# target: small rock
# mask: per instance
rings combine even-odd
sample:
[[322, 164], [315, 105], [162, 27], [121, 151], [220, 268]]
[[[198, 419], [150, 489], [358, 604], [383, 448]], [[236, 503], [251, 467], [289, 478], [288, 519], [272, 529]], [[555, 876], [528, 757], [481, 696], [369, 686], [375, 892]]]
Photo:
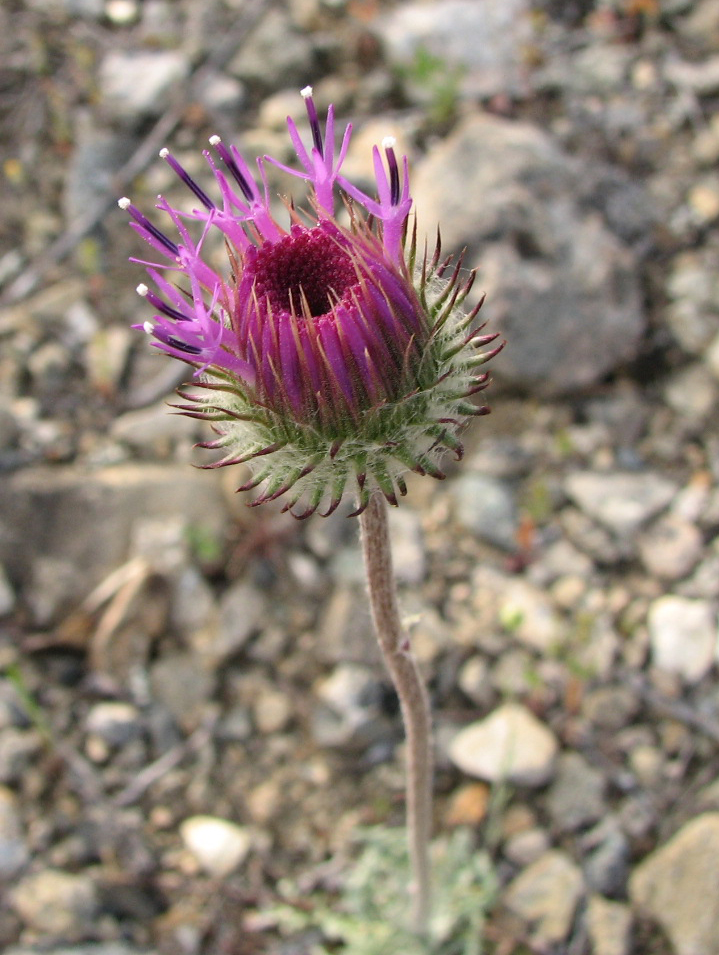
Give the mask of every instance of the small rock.
[[557, 614], [549, 597], [541, 590], [522, 578], [516, 577], [508, 580], [500, 595], [499, 604], [499, 619], [505, 629], [516, 639], [527, 647], [545, 653], [555, 651], [564, 644], [567, 636], [567, 628], [563, 619]]
[[195, 728], [201, 719], [206, 706], [213, 693], [214, 680], [210, 672], [199, 664], [196, 656], [189, 654], [175, 654], [156, 661], [152, 666], [150, 672], [150, 681], [154, 698], [162, 704], [180, 726], [188, 730]]
[[247, 92], [245, 86], [237, 79], [222, 73], [212, 71], [203, 76], [203, 80], [198, 85], [198, 94], [204, 104], [212, 111], [227, 112], [231, 111], [237, 114], [247, 99]]
[[630, 896], [633, 903], [660, 924], [673, 944], [676, 955], [719, 955], [719, 896], [717, 892], [716, 861], [719, 856], [719, 813], [705, 813], [690, 821], [667, 843], [652, 853], [635, 869], [630, 880]]
[[207, 638], [207, 643], [203, 645], [198, 637], [195, 641], [194, 649], [203, 656], [213, 665], [240, 651], [267, 618], [268, 606], [266, 596], [249, 581], [240, 581], [229, 588], [222, 596], [219, 609], [219, 624], [216, 632], [201, 631]]
[[119, 747], [138, 737], [142, 731], [142, 720], [136, 707], [128, 703], [117, 701], [96, 703], [89, 712], [86, 721], [86, 731], [100, 738], [110, 746]]
[[381, 712], [382, 688], [375, 674], [365, 666], [347, 663], [338, 665], [329, 676], [319, 682], [316, 688], [316, 695], [320, 705], [313, 712], [312, 730], [314, 738], [319, 745], [361, 750], [387, 734], [388, 725]]
[[665, 580], [673, 581], [685, 577], [696, 564], [701, 556], [703, 548], [702, 534], [694, 524], [675, 514], [669, 514], [661, 517], [640, 535], [638, 544], [640, 557], [647, 570], [652, 574]]
[[72, 874], [52, 869], [44, 869], [24, 878], [11, 893], [11, 905], [29, 928], [46, 936], [67, 941], [79, 940], [93, 933], [98, 912], [99, 902], [94, 883], [87, 875]]
[[548, 808], [555, 826], [562, 832], [573, 832], [601, 818], [606, 809], [604, 798], [605, 783], [602, 773], [590, 766], [579, 753], [567, 753], [561, 755], [558, 761], [556, 775], [547, 799]]
[[707, 674], [716, 658], [719, 637], [716, 614], [709, 601], [670, 595], [666, 595], [654, 601], [649, 608], [648, 623], [653, 664], [661, 669], [680, 675], [689, 683], [696, 683]]
[[449, 755], [453, 763], [463, 772], [493, 782], [504, 780], [519, 785], [534, 787], [543, 786], [552, 777], [558, 746], [557, 741], [552, 732], [524, 707], [515, 703], [508, 703], [499, 707], [485, 719], [466, 727], [458, 733], [450, 744]]
[[618, 824], [611, 825], [599, 844], [587, 854], [585, 862], [585, 877], [588, 885], [593, 891], [612, 898], [621, 898], [625, 896], [630, 867], [630, 848], [627, 838]]
[[479, 705], [486, 704], [489, 700], [492, 690], [489, 678], [489, 668], [486, 661], [481, 656], [471, 656], [462, 666], [458, 675], [458, 684], [463, 693], [471, 700]]
[[675, 258], [667, 280], [667, 291], [670, 301], [666, 311], [666, 319], [672, 332], [685, 352], [700, 356], [716, 333], [716, 310], [719, 297], [719, 285], [714, 258], [705, 250], [683, 253]]
[[563, 943], [568, 937], [574, 917], [575, 911], [583, 892], [583, 881], [581, 872], [565, 853], [550, 849], [511, 882], [504, 894], [504, 902], [508, 908], [531, 926], [530, 932], [532, 943], [541, 951]]
[[186, 417], [168, 413], [167, 403], [165, 401], [149, 407], [127, 411], [116, 418], [110, 428], [111, 439], [125, 444], [141, 455], [157, 459], [170, 457], [175, 446], [182, 442], [191, 442], [194, 436], [192, 427]]
[[180, 826], [180, 834], [187, 848], [208, 875], [218, 878], [225, 878], [238, 868], [246, 858], [252, 846], [252, 836], [248, 830], [224, 819], [203, 815], [199, 815], [185, 819]]
[[136, 120], [139, 115], [159, 115], [166, 107], [170, 94], [187, 75], [190, 67], [188, 60], [179, 52], [172, 50], [143, 51], [137, 50], [127, 51], [115, 49], [107, 53], [100, 65], [99, 78], [101, 95], [106, 107], [119, 119]]
[[530, 691], [537, 675], [537, 661], [527, 650], [510, 648], [503, 652], [491, 668], [491, 686], [504, 698], [520, 697]]
[[490, 799], [490, 788], [484, 783], [469, 783], [459, 787], [452, 795], [445, 813], [445, 823], [450, 826], [475, 826], [482, 822], [486, 815]]
[[667, 404], [682, 417], [692, 422], [700, 423], [709, 416], [717, 400], [717, 384], [710, 368], [703, 363], [697, 362], [674, 373], [665, 386], [664, 394]]
[[639, 744], [631, 749], [629, 756], [629, 765], [641, 786], [646, 789], [651, 790], [655, 788], [661, 780], [664, 763], [664, 757], [660, 748], [647, 744]]
[[517, 549], [517, 514], [514, 496], [506, 483], [500, 479], [487, 475], [468, 472], [462, 475], [452, 485], [452, 492], [456, 502], [457, 520], [465, 527], [487, 542], [506, 551], [511, 552]]
[[707, 225], [719, 216], [719, 190], [716, 180], [712, 180], [695, 183], [690, 189], [687, 195], [687, 203], [693, 214], [696, 221], [702, 225]]
[[672, 58], [668, 59], [665, 65], [664, 79], [684, 90], [690, 90], [695, 94], [702, 96], [719, 93], [719, 54], [696, 62], [691, 62]]
[[593, 955], [630, 955], [631, 949], [631, 930], [632, 916], [630, 908], [624, 904], [607, 900], [600, 895], [591, 895], [588, 901], [586, 915], [587, 928], [591, 941]]
[[425, 577], [426, 569], [426, 558], [419, 514], [407, 507], [397, 509], [391, 508], [389, 514], [389, 525], [392, 544], [392, 555], [395, 574], [398, 582], [411, 585], [419, 585]]
[[286, 694], [269, 686], [264, 686], [252, 705], [252, 712], [255, 724], [260, 733], [269, 734], [278, 732], [286, 728], [292, 717], [293, 712], [292, 703]]
[[213, 591], [206, 579], [194, 566], [184, 566], [171, 582], [172, 592], [170, 616], [172, 625], [176, 631], [187, 639], [189, 644], [200, 653], [211, 639], [205, 631], [218, 627], [218, 609]]
[[0, 738], [0, 783], [14, 784], [21, 779], [44, 744], [38, 732], [33, 729], [16, 729], [10, 726], [2, 731]]
[[17, 875], [29, 859], [29, 850], [23, 834], [17, 799], [14, 793], [4, 786], [0, 786], [0, 882], [10, 879]]
[[301, 33], [295, 29], [287, 10], [278, 8], [269, 10], [258, 25], [246, 38], [239, 55], [232, 60], [228, 67], [229, 72], [245, 83], [266, 88], [270, 86], [274, 89], [300, 84], [313, 74], [313, 46], [309, 36]]
[[635, 694], [630, 688], [623, 686], [604, 686], [588, 692], [584, 698], [582, 706], [582, 714], [591, 723], [606, 730], [613, 731], [621, 729], [629, 724], [639, 708], [639, 703]]
[[16, 597], [12, 586], [3, 567], [0, 563], [0, 617], [6, 616], [12, 612], [15, 606]]
[[373, 664], [379, 660], [379, 652], [374, 634], [366, 595], [360, 587], [348, 584], [337, 585], [326, 601], [320, 619], [318, 636], [316, 642], [318, 657], [328, 663], [338, 663], [349, 662], [363, 664]]
[[538, 827], [534, 827], [523, 831], [519, 832], [507, 839], [504, 848], [504, 855], [512, 863], [522, 868], [526, 868], [538, 860], [550, 847], [550, 838], [546, 831]]
[[565, 482], [565, 488], [570, 498], [588, 515], [620, 537], [630, 537], [644, 524], [668, 505], [676, 492], [676, 486], [662, 475], [649, 472], [643, 473], [602, 472], [585, 471], [570, 473]]

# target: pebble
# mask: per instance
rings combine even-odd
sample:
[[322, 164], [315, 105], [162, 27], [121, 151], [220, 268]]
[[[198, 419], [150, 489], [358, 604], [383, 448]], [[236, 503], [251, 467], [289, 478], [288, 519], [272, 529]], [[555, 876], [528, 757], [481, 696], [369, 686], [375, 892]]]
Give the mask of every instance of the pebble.
[[691, 684], [697, 683], [708, 673], [716, 659], [719, 637], [716, 612], [709, 601], [666, 594], [652, 602], [647, 616], [653, 664], [659, 668], [678, 675]]
[[718, 391], [716, 382], [709, 368], [703, 362], [697, 362], [675, 372], [664, 386], [665, 402], [683, 418], [694, 423], [701, 423], [711, 412], [716, 402]]
[[459, 523], [485, 541], [507, 552], [514, 552], [517, 547], [517, 509], [513, 493], [505, 481], [488, 475], [469, 472], [463, 474], [452, 484], [451, 491], [456, 503], [456, 513]]
[[701, 354], [716, 333], [715, 304], [719, 295], [719, 280], [715, 273], [713, 261], [703, 250], [683, 253], [675, 259], [667, 280], [667, 290], [670, 300], [665, 316], [671, 331], [685, 352], [695, 355]]
[[633, 904], [661, 925], [670, 940], [677, 955], [717, 955], [719, 951], [719, 897], [717, 893], [716, 861], [719, 856], [719, 813], [705, 813], [695, 818], [682, 827], [671, 840], [647, 856], [633, 872], [629, 885], [630, 897]]
[[270, 686], [263, 686], [252, 706], [252, 715], [256, 726], [260, 733], [267, 734], [279, 732], [287, 727], [292, 718], [293, 712], [292, 702], [285, 693]]
[[570, 752], [561, 755], [558, 759], [555, 778], [547, 797], [547, 806], [554, 825], [560, 833], [574, 832], [600, 819], [606, 810], [606, 805], [604, 797], [605, 783], [603, 774], [591, 766], [579, 753]]
[[[599, 843], [587, 853], [584, 865], [585, 878], [588, 886], [594, 891], [612, 898], [625, 898], [627, 882], [629, 876], [631, 851], [627, 838], [618, 823], [609, 819], [606, 824], [600, 823], [596, 828], [604, 830]], [[586, 844], [599, 838], [594, 831], [587, 834]]]
[[406, 506], [389, 510], [389, 526], [391, 541], [393, 565], [396, 579], [399, 584], [419, 585], [426, 575], [426, 559], [420, 517], [417, 512]]
[[13, 878], [22, 870], [29, 858], [29, 850], [24, 835], [17, 797], [10, 789], [4, 786], [0, 786], [0, 883]]
[[489, 677], [489, 668], [486, 660], [479, 656], [472, 656], [462, 665], [457, 678], [459, 687], [468, 698], [478, 705], [486, 705], [489, 701], [492, 689]]
[[585, 695], [582, 704], [582, 714], [588, 721], [596, 726], [609, 731], [616, 731], [628, 725], [639, 708], [639, 703], [635, 694], [629, 687], [606, 685], [590, 691]]
[[676, 486], [662, 475], [651, 472], [640, 473], [618, 472], [577, 471], [568, 475], [565, 481], [565, 488], [568, 495], [586, 514], [620, 537], [629, 537], [637, 532], [641, 526], [668, 506], [677, 490]]
[[10, 784], [17, 783], [26, 772], [43, 746], [43, 740], [37, 731], [33, 729], [16, 729], [11, 727], [2, 730], [0, 741], [0, 783]]
[[631, 910], [626, 904], [608, 900], [599, 895], [591, 895], [587, 901], [586, 920], [587, 929], [591, 942], [593, 955], [631, 955], [631, 938], [632, 916]]
[[216, 666], [224, 660], [243, 649], [251, 637], [267, 619], [268, 605], [265, 594], [249, 581], [239, 581], [228, 589], [222, 596], [219, 606], [219, 621], [216, 631], [202, 630], [197, 632], [193, 649], [206, 659], [209, 665]]
[[16, 596], [12, 585], [8, 577], [4, 567], [0, 563], [0, 617], [8, 616], [14, 610], [16, 601]]
[[151, 51], [114, 49], [107, 53], [100, 64], [99, 73], [100, 92], [104, 106], [118, 119], [128, 121], [137, 120], [138, 116], [156, 116], [162, 113], [169, 101], [170, 95], [189, 73], [190, 65], [184, 54], [174, 50], [161, 50]]
[[453, 792], [444, 815], [445, 823], [449, 826], [475, 826], [480, 824], [486, 816], [491, 796], [490, 788], [484, 783], [469, 783], [461, 786]]
[[554, 734], [528, 710], [520, 704], [506, 703], [499, 707], [485, 719], [467, 726], [454, 737], [449, 748], [450, 759], [463, 773], [493, 782], [506, 781], [520, 786], [538, 787], [547, 783], [553, 774], [558, 745]]
[[242, 44], [241, 52], [229, 63], [228, 72], [249, 86], [277, 89], [290, 86], [301, 87], [314, 72], [314, 50], [310, 36], [296, 30], [286, 9], [270, 8]]
[[122, 746], [139, 736], [143, 728], [142, 720], [138, 709], [132, 704], [119, 701], [111, 701], [96, 703], [88, 713], [86, 721], [86, 731], [100, 738], [109, 745], [115, 747]]
[[29, 928], [44, 935], [47, 940], [78, 941], [92, 934], [99, 909], [99, 901], [94, 881], [86, 874], [73, 874], [53, 869], [42, 869], [22, 879], [10, 893], [10, 901], [15, 910]]
[[499, 619], [505, 629], [518, 641], [527, 647], [545, 653], [554, 652], [565, 643], [567, 636], [567, 627], [565, 622], [556, 611], [551, 600], [543, 591], [526, 580], [518, 577], [508, 579], [499, 597]]
[[696, 565], [702, 554], [703, 548], [703, 537], [696, 525], [676, 514], [668, 514], [661, 517], [640, 534], [638, 541], [639, 554], [642, 562], [649, 573], [667, 581], [675, 581], [686, 577]]
[[504, 846], [504, 855], [511, 863], [519, 867], [524, 868], [534, 863], [545, 853], [550, 849], [551, 841], [549, 836], [545, 830], [538, 827], [534, 827], [509, 837]]
[[382, 689], [375, 673], [361, 664], [345, 663], [337, 666], [329, 675], [318, 682], [315, 689], [318, 704], [313, 712], [312, 729], [313, 736], [319, 745], [361, 751], [387, 734], [388, 725], [381, 713]]
[[201, 720], [214, 689], [215, 681], [211, 673], [199, 663], [196, 655], [187, 653], [178, 653], [161, 658], [153, 663], [150, 670], [150, 682], [154, 699], [161, 703], [179, 725], [186, 730], [194, 729]]
[[581, 872], [566, 854], [558, 850], [549, 850], [517, 876], [509, 885], [503, 895], [504, 904], [530, 926], [529, 932], [532, 943], [541, 952], [563, 943], [569, 935], [577, 906], [583, 894], [583, 880]]
[[180, 834], [186, 847], [207, 874], [216, 878], [225, 878], [233, 872], [245, 861], [252, 847], [253, 839], [249, 830], [224, 819], [206, 815], [197, 815], [185, 819], [180, 826]]

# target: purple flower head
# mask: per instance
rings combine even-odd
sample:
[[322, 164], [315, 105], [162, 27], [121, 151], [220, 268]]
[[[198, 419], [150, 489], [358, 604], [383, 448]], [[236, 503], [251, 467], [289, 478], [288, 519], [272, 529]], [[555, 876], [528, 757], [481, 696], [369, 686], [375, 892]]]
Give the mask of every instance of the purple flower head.
[[[162, 260], [145, 264], [153, 287], [142, 284], [137, 289], [155, 311], [154, 319], [139, 324], [159, 350], [194, 367], [193, 390], [178, 407], [183, 413], [211, 421], [217, 437], [200, 445], [222, 453], [209, 467], [248, 462], [253, 476], [241, 489], [262, 488], [253, 505], [287, 495], [286, 509], [298, 517], [333, 512], [346, 492], [357, 497], [357, 514], [365, 508], [373, 490], [379, 489], [392, 505], [407, 490], [402, 474], [408, 470], [443, 478], [438, 461], [446, 450], [462, 455], [458, 434], [467, 416], [487, 413], [469, 398], [486, 387], [488, 376], [477, 369], [501, 349], [502, 343], [483, 351], [498, 335], [483, 335], [474, 322], [482, 302], [468, 312], [462, 308], [475, 276], [462, 279], [461, 262], [440, 261], [439, 241], [432, 257], [418, 255], [416, 228], [406, 229], [411, 205], [407, 158], [397, 161], [392, 138], [373, 150], [377, 199], [339, 174], [352, 134], [348, 125], [336, 152], [333, 108], [329, 108], [323, 131], [310, 88], [303, 90], [312, 141], [306, 144], [292, 118], [287, 120], [300, 171], [266, 157], [258, 160], [255, 175], [238, 150], [214, 136], [205, 155], [217, 186], [217, 203], [166, 149], [160, 154], [199, 202], [190, 213], [178, 211], [160, 196], [157, 206], [170, 220], [168, 235], [125, 198], [118, 203], [130, 216], [132, 226]], [[270, 163], [309, 183], [311, 210], [301, 213], [290, 204], [287, 228], [278, 223], [271, 210], [265, 163]], [[227, 266], [217, 271], [205, 249], [214, 234], [223, 235]], [[347, 215], [340, 222], [335, 207], [340, 198]]]

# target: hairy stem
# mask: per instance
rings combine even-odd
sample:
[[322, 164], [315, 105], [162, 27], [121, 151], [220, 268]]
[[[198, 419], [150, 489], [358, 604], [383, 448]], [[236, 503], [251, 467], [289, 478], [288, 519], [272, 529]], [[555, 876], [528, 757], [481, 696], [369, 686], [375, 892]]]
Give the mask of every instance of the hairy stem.
[[407, 823], [410, 857], [413, 873], [413, 923], [415, 930], [421, 933], [425, 931], [429, 912], [430, 890], [429, 844], [431, 832], [432, 804], [432, 784], [431, 721], [428, 695], [412, 653], [408, 635], [403, 631], [397, 603], [387, 518], [387, 505], [382, 494], [374, 493], [360, 518], [362, 542], [371, 608], [376, 633], [382, 654], [399, 697], [407, 741]]

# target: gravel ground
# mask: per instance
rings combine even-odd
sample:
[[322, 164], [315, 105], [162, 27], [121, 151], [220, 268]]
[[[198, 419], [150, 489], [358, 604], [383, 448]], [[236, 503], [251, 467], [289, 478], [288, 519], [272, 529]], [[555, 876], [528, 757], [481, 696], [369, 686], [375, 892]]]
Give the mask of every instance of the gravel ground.
[[719, 173], [719, 9], [714, 0], [615, 0], [389, 3], [366, 0], [6, 0], [0, 12], [0, 295], [0, 947], [15, 955], [233, 955], [309, 953], [317, 935], [284, 933], [267, 913], [278, 900], [340, 891], [358, 824], [403, 824], [402, 732], [395, 701], [373, 645], [354, 522], [340, 515], [298, 524], [269, 505], [250, 511], [234, 492], [243, 475], [196, 470], [203, 424], [166, 413], [184, 368], [153, 355], [130, 325], [139, 319], [137, 241], [114, 201], [125, 193], [148, 212], [154, 195], [178, 190], [156, 152], [165, 145], [201, 176], [203, 143], [216, 132], [251, 156], [285, 151], [284, 117], [302, 113], [297, 90], [307, 84], [358, 129], [345, 168], [360, 179], [371, 174], [371, 145], [391, 132], [409, 155], [419, 226], [432, 236], [440, 219], [446, 249], [464, 248], [488, 296], [484, 314], [510, 343], [494, 364], [493, 413], [468, 432], [466, 460], [442, 484], [416, 479], [391, 524], [401, 596], [432, 696], [437, 741], [436, 830], [440, 836], [465, 826], [478, 848], [489, 845], [500, 888], [485, 932], [492, 955], [719, 955], [719, 691], [717, 687], [719, 576]]

